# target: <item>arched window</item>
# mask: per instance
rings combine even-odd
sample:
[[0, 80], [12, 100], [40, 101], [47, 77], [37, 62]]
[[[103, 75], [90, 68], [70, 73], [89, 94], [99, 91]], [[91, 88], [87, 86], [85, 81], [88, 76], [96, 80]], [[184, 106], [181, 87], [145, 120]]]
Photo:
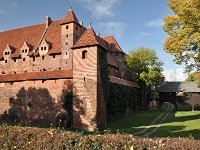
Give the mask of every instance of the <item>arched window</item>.
[[83, 50], [85, 51], [82, 51], [82, 59], [87, 59], [87, 50]]

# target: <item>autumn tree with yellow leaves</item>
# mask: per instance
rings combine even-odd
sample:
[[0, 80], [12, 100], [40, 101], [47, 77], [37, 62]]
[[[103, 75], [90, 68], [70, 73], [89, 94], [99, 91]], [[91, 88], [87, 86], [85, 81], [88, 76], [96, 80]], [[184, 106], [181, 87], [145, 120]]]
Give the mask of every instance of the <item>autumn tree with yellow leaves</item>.
[[168, 7], [172, 10], [174, 14], [172, 15], [167, 15], [164, 19], [164, 26], [163, 28], [165, 32], [167, 32], [168, 36], [165, 41], [164, 46], [165, 51], [171, 54], [175, 57], [174, 61], [178, 64], [185, 64], [186, 66], [186, 71], [189, 72], [200, 69], [200, 0], [169, 0]]

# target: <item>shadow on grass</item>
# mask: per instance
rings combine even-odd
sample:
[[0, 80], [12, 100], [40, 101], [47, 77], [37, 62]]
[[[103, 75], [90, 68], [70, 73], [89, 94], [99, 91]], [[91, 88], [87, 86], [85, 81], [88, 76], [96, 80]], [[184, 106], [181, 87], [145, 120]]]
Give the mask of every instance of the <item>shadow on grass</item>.
[[[177, 112], [179, 113], [183, 113], [182, 116], [176, 116], [175, 112], [172, 112], [161, 126], [154, 134], [150, 135], [150, 137], [191, 137], [195, 139], [200, 139], [200, 122], [196, 120], [200, 119], [200, 113], [196, 112]], [[105, 131], [114, 134], [118, 133], [123, 134], [134, 134], [146, 128], [161, 112], [141, 112], [143, 113], [135, 114], [131, 115], [127, 117], [109, 124], [108, 129]], [[155, 125], [149, 128], [148, 128], [147, 132], [149, 132], [153, 130], [159, 124], [155, 124]], [[187, 124], [184, 123], [187, 122]]]

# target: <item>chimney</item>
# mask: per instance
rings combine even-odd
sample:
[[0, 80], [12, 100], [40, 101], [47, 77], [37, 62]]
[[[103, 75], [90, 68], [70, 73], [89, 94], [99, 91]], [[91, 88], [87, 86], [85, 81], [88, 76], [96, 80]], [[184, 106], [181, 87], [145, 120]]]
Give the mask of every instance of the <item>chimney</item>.
[[46, 16], [46, 28], [48, 28], [51, 23], [51, 18], [48, 16]]
[[83, 25], [83, 21], [79, 21], [79, 23], [82, 27]]

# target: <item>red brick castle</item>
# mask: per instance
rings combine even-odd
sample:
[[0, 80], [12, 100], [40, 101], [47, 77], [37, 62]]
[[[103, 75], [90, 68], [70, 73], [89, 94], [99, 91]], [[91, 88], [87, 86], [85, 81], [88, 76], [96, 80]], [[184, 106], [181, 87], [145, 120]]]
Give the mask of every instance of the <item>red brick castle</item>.
[[88, 28], [84, 27], [82, 22], [79, 22], [71, 8], [63, 19], [52, 21], [50, 17], [46, 17], [46, 23], [0, 32], [0, 113], [12, 113], [8, 110], [12, 107], [13, 100], [18, 99], [23, 105], [23, 107], [17, 106], [20, 110], [26, 112], [25, 114], [17, 114], [22, 118], [26, 118], [25, 120], [31, 121], [40, 119], [40, 120], [55, 124], [55, 117], [62, 111], [62, 106], [63, 92], [68, 91], [72, 91], [74, 96], [73, 99], [73, 116], [72, 127], [87, 130], [94, 130], [101, 127], [105, 127], [106, 123], [106, 100], [104, 97], [102, 82], [100, 76], [101, 72], [100, 65], [100, 58], [102, 55], [106, 55], [110, 78], [110, 82], [121, 84], [134, 87], [139, 86], [132, 82], [123, 79], [124, 73], [124, 68], [125, 54], [113, 36], [108, 36], [102, 37], [98, 34], [96, 34], [91, 25]]

